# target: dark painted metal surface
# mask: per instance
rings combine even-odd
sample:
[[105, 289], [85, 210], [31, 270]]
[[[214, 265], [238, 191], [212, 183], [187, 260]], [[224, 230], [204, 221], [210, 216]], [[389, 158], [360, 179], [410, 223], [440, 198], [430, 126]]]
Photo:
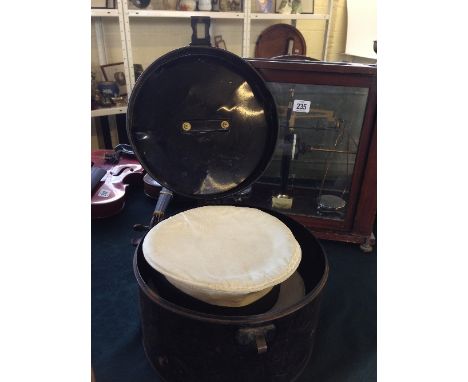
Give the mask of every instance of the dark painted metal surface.
[[312, 352], [318, 321], [321, 297], [328, 278], [328, 263], [323, 248], [307, 229], [287, 216], [276, 213], [269, 212], [285, 223], [292, 231], [302, 248], [303, 256], [299, 269], [306, 288], [306, 296], [298, 303], [280, 311], [248, 316], [223, 316], [194, 311], [182, 307], [175, 301], [169, 301], [148, 285], [148, 267], [142, 253], [141, 242], [136, 251], [134, 259], [134, 270], [140, 289], [140, 301], [144, 348], [150, 362], [164, 380], [171, 382], [291, 382], [297, 378], [305, 366]]
[[275, 103], [263, 80], [253, 67], [237, 56], [222, 49], [203, 47], [186, 47], [166, 54], [150, 65], [140, 77], [133, 90], [129, 102], [127, 117], [128, 136], [140, 162], [148, 173], [163, 186], [180, 195], [207, 200], [232, 195], [246, 188], [260, 176], [270, 161], [276, 144], [278, 125]]

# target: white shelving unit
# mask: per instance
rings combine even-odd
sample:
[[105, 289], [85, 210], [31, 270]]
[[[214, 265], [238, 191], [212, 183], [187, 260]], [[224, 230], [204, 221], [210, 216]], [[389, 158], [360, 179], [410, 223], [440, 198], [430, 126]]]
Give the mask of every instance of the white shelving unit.
[[210, 17], [214, 19], [243, 19], [246, 15], [242, 12], [238, 13], [234, 12], [214, 12], [194, 11], [196, 12], [180, 11], [148, 10], [128, 10], [129, 17], [148, 17], [171, 18], [189, 18], [195, 16], [204, 17], [202, 16]]
[[[129, 80], [129, 84], [127, 84], [128, 93], [130, 93], [135, 83], [133, 67], [134, 62], [131, 36], [132, 36], [130, 20], [143, 18], [166, 19], [174, 18], [183, 19], [187, 19], [193, 16], [205, 16], [210, 17], [215, 20], [238, 20], [243, 21], [242, 44], [242, 56], [248, 58], [251, 38], [251, 24], [257, 20], [289, 20], [293, 22], [300, 20], [320, 20], [325, 21], [324, 36], [324, 45], [322, 51], [322, 60], [326, 61], [328, 52], [328, 43], [330, 31], [330, 21], [332, 16], [333, 4], [333, 0], [328, 0], [328, 12], [325, 14], [291, 14], [259, 13], [251, 12], [251, 0], [244, 0], [243, 12], [207, 12], [197, 11], [193, 12], [169, 10], [159, 10], [129, 9], [129, 0], [116, 0], [117, 9], [93, 9], [91, 15], [95, 24], [100, 65], [107, 64], [106, 53], [106, 48], [102, 28], [101, 18], [106, 17], [118, 17], [120, 30], [123, 59], [125, 68], [126, 76]], [[111, 108], [107, 109], [99, 109], [92, 112], [92, 117], [117, 114], [126, 112], [126, 108]]]
[[323, 14], [294, 14], [286, 15], [282, 14], [254, 13], [250, 13], [250, 19], [267, 20], [283, 20], [287, 19], [292, 20], [328, 20], [330, 16]]
[[[105, 65], [109, 63], [105, 38], [104, 33], [102, 18], [114, 18], [118, 19], [122, 51], [122, 60], [124, 63], [126, 78], [130, 78], [130, 67], [128, 63], [127, 35], [125, 31], [124, 22], [124, 13], [121, 0], [117, 0], [117, 9], [91, 9], [91, 14], [93, 26], [95, 30], [99, 62], [99, 65]], [[115, 107], [96, 109], [91, 111], [91, 117], [100, 117], [126, 113], [128, 107]]]
[[113, 115], [120, 114], [124, 114], [128, 111], [126, 106], [124, 107], [116, 107], [106, 108], [96, 109], [91, 111], [91, 117], [99, 117]]
[[118, 17], [118, 9], [91, 9], [91, 16], [94, 17]]

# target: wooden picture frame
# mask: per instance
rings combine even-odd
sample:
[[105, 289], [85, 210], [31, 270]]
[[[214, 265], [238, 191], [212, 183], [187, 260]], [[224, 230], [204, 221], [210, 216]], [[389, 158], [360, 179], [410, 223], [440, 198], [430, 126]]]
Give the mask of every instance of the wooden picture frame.
[[225, 42], [222, 37], [221, 35], [216, 35], [218, 36], [214, 36], [215, 46], [218, 48], [222, 49], [227, 50]]
[[124, 62], [120, 62], [118, 63], [109, 64], [105, 65], [101, 65], [101, 70], [106, 81], [116, 82], [119, 88], [119, 96], [123, 96], [127, 94], [127, 87], [126, 80]]
[[[309, 14], [313, 14], [314, 12], [314, 0], [288, 0], [287, 4], [283, 4], [283, 0], [277, 0], [276, 5], [276, 13], [283, 13], [288, 14], [292, 13]], [[293, 9], [297, 7], [296, 1], [300, 1], [299, 12], [297, 12]], [[282, 6], [286, 6], [286, 11], [281, 10]]]

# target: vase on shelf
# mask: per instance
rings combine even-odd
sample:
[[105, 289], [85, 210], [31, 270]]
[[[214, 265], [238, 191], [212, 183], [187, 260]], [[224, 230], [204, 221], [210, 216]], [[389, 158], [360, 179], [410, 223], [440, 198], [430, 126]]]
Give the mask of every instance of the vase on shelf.
[[212, 9], [212, 7], [211, 0], [198, 0], [198, 9], [201, 11], [211, 11]]
[[194, 11], [196, 8], [197, 4], [195, 0], [180, 0], [178, 10], [185, 11]]

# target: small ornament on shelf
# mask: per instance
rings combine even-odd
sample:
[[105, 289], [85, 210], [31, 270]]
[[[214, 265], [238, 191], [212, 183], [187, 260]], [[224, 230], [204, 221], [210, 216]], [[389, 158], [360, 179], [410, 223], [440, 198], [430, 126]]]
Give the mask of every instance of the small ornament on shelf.
[[282, 0], [279, 4], [277, 9], [277, 13], [284, 14], [291, 14], [292, 12], [292, 7], [291, 0]]
[[291, 6], [292, 8], [291, 13], [294, 14], [298, 14], [302, 13], [302, 1], [300, 0], [292, 0], [292, 4]]
[[177, 9], [181, 11], [195, 11], [196, 9], [197, 4], [195, 0], [180, 0], [178, 4]]
[[[242, 0], [219, 0], [219, 10], [223, 12], [241, 12], [242, 10]], [[273, 1], [271, 0], [270, 0], [268, 1]]]
[[117, 83], [116, 82], [106, 81], [101, 81], [103, 82], [98, 82], [97, 87], [100, 97], [100, 105], [106, 107], [112, 106], [113, 105], [112, 98], [120, 96], [119, 95], [119, 87]]
[[313, 0], [282, 0], [277, 2], [277, 7], [276, 12], [282, 14], [294, 14], [313, 13]]
[[127, 106], [127, 98], [124, 96], [120, 96], [118, 97], [111, 97], [111, 100], [114, 105], [118, 107], [122, 107]]
[[257, 9], [255, 10], [259, 13], [272, 13], [273, 11], [273, 0], [256, 0]]
[[242, 0], [232, 0], [230, 1], [229, 1], [231, 9], [231, 11], [240, 12], [242, 11]]
[[203, 11], [211, 11], [212, 9], [212, 7], [211, 0], [198, 0], [198, 10]]

